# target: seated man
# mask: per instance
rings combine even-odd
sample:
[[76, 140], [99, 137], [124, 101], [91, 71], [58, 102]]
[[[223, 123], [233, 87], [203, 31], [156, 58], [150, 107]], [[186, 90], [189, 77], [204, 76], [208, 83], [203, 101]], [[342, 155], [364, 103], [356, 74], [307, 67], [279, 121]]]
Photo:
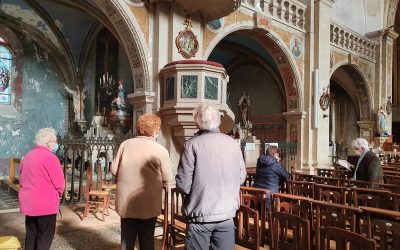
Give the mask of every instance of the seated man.
[[355, 153], [359, 158], [354, 171], [353, 179], [356, 180], [367, 181], [379, 183], [383, 183], [383, 178], [382, 167], [378, 157], [369, 149], [369, 145], [366, 139], [360, 138], [356, 138], [352, 143], [352, 147]]
[[[271, 195], [276, 192], [279, 192], [279, 187], [280, 183], [289, 179], [289, 174], [283, 166], [280, 161], [279, 154], [279, 148], [276, 146], [270, 146], [267, 150], [267, 155], [261, 155], [257, 161], [256, 172], [254, 187], [259, 188], [270, 189]], [[271, 198], [268, 196], [266, 200], [266, 207], [269, 212], [271, 209]]]

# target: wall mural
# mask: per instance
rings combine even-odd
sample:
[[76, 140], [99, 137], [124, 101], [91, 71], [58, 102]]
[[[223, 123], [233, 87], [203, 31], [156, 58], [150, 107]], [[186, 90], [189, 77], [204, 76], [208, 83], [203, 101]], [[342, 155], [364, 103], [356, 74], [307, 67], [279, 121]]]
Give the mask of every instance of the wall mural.
[[223, 28], [225, 23], [224, 18], [219, 18], [221, 19], [218, 19], [206, 22], [205, 27], [212, 32], [216, 33], [220, 32]]
[[303, 44], [302, 40], [298, 37], [296, 36], [292, 36], [290, 40], [290, 51], [291, 51], [293, 55], [296, 59], [301, 57], [303, 53]]

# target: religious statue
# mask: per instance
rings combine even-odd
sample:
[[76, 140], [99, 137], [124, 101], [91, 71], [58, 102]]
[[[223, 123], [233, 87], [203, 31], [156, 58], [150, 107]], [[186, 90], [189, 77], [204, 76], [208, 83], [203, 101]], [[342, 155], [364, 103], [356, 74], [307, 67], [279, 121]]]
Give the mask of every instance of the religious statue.
[[125, 116], [127, 108], [126, 107], [126, 94], [123, 86], [123, 82], [121, 79], [118, 83], [118, 91], [116, 99], [115, 97], [111, 104], [112, 106], [112, 115], [123, 116]]
[[385, 112], [382, 106], [381, 105], [377, 112], [377, 132], [379, 135], [380, 136], [388, 136], [387, 127], [387, 120]]
[[67, 92], [73, 97], [73, 103], [75, 116], [75, 120], [78, 121], [85, 121], [84, 112], [84, 101], [86, 98], [85, 92], [88, 90], [84, 89], [82, 92], [79, 85], [77, 84], [76, 83], [75, 90], [70, 89], [67, 85], [64, 84], [64, 87]]
[[249, 112], [250, 102], [250, 96], [246, 95], [245, 91], [243, 91], [242, 94], [241, 98], [239, 100], [238, 104], [240, 112], [240, 121], [241, 125], [245, 126], [247, 124]]

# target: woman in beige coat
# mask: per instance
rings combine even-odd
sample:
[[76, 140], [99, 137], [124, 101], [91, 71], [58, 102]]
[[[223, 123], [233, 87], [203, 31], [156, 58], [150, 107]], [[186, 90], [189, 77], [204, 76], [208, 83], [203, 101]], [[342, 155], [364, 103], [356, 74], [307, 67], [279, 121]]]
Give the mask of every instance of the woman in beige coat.
[[137, 236], [138, 234], [140, 249], [145, 250], [149, 249], [154, 250], [154, 236], [156, 217], [161, 213], [162, 193], [162, 185], [171, 181], [173, 177], [169, 155], [166, 149], [155, 141], [160, 130], [161, 121], [158, 116], [151, 114], [146, 114], [139, 117], [136, 126], [138, 136], [134, 138], [124, 141], [120, 146], [111, 168], [112, 173], [117, 177], [116, 202], [116, 210], [121, 218], [121, 249], [126, 249], [133, 250]]

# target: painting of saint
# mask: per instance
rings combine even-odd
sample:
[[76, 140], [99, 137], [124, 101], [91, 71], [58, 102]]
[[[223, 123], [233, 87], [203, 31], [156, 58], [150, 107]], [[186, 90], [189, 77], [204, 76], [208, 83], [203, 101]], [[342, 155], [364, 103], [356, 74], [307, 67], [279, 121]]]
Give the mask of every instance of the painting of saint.
[[224, 26], [224, 19], [222, 18], [218, 19], [215, 20], [209, 21], [206, 23], [206, 27], [211, 31], [216, 33], [220, 31]]
[[302, 54], [303, 50], [303, 44], [301, 40], [298, 37], [294, 36], [293, 36], [290, 41], [290, 49], [292, 53], [295, 58], [300, 58]]

